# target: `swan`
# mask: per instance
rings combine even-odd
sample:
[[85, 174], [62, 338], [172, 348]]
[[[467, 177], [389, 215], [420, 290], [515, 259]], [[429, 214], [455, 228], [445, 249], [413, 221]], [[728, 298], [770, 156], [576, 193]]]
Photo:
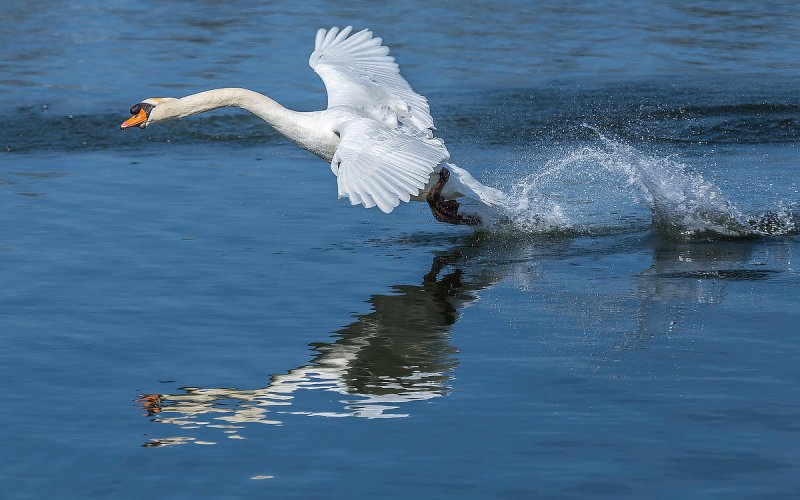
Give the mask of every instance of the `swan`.
[[337, 180], [339, 198], [348, 198], [352, 205], [362, 204], [365, 208], [377, 207], [388, 214], [402, 202], [427, 201], [435, 220], [452, 224], [477, 225], [483, 223], [480, 215], [461, 213], [456, 198], [467, 197], [487, 207], [496, 207], [503, 203], [504, 193], [480, 183], [468, 172], [448, 162], [450, 155], [442, 139], [434, 137], [434, 125], [427, 99], [414, 91], [402, 76], [388, 47], [368, 29], [354, 33], [351, 26], [318, 30], [309, 65], [321, 78], [327, 90], [328, 106], [323, 111], [301, 112], [289, 110], [265, 95], [244, 88], [223, 88], [210, 90], [178, 98], [148, 98], [132, 106], [130, 112], [132, 116], [121, 124], [120, 129], [143, 128], [153, 124], [226, 107], [238, 107], [256, 115], [298, 145], [328, 162]]

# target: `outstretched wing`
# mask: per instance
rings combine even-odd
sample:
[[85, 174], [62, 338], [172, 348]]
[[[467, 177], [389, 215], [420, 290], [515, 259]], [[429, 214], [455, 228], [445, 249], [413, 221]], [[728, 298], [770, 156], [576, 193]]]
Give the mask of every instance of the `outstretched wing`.
[[399, 68], [387, 47], [383, 46], [381, 38], [373, 38], [372, 31], [364, 30], [351, 35], [352, 27], [348, 26], [340, 31], [336, 26], [329, 30], [321, 29], [317, 32], [314, 52], [310, 55], [309, 64], [324, 82], [328, 95], [328, 107], [339, 106], [348, 106], [360, 109], [370, 116], [391, 126], [405, 125], [430, 136], [433, 123], [426, 97], [414, 92], [406, 80], [400, 75]]
[[450, 156], [440, 139], [424, 139], [412, 136], [367, 118], [348, 121], [335, 130], [340, 136], [340, 142], [332, 159], [331, 168], [337, 179], [339, 198], [348, 197], [353, 205], [362, 204], [367, 208], [378, 206], [384, 213], [389, 213], [402, 201], [407, 202], [424, 188], [435, 168]]

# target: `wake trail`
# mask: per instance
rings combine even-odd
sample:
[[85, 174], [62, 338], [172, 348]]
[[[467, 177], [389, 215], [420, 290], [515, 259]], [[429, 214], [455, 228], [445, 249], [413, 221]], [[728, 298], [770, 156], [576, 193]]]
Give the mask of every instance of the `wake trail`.
[[777, 207], [757, 213], [744, 213], [713, 183], [687, 165], [673, 158], [648, 155], [623, 142], [609, 138], [594, 127], [584, 125], [597, 135], [600, 143], [574, 148], [546, 161], [541, 169], [514, 183], [509, 190], [503, 191], [485, 186], [474, 180], [469, 173], [454, 166], [459, 180], [470, 189], [466, 195], [476, 201], [485, 222], [485, 229], [536, 234], [596, 234], [650, 228], [662, 234], [683, 239], [708, 238], [743, 238], [797, 234], [800, 218], [794, 210], [794, 203], [780, 202]]

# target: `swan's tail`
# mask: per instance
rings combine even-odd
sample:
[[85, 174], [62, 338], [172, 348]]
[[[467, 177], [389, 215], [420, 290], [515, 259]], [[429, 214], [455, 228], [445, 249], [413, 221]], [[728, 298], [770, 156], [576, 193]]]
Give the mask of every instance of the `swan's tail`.
[[451, 163], [445, 164], [451, 174], [449, 179], [442, 191], [442, 196], [449, 199], [461, 197], [467, 197], [489, 208], [497, 208], [506, 207], [508, 204], [507, 196], [499, 190], [485, 185], [476, 180], [469, 172]]

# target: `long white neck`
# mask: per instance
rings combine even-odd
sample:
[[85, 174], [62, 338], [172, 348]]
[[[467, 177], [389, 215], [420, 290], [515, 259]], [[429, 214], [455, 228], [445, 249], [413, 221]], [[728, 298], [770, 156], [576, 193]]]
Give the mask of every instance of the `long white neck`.
[[299, 112], [287, 109], [272, 99], [259, 93], [241, 88], [222, 88], [202, 92], [177, 99], [171, 99], [158, 103], [150, 116], [156, 121], [180, 118], [225, 107], [236, 107], [244, 109], [261, 118], [281, 133], [302, 147], [330, 161], [339, 139], [322, 117], [322, 112]]
[[291, 115], [296, 113], [284, 107], [270, 98], [259, 93], [244, 88], [221, 88], [205, 91], [162, 103], [157, 106], [164, 119], [175, 118], [180, 118], [225, 107], [235, 107], [242, 108], [256, 115], [277, 128], [284, 122], [291, 120]]

